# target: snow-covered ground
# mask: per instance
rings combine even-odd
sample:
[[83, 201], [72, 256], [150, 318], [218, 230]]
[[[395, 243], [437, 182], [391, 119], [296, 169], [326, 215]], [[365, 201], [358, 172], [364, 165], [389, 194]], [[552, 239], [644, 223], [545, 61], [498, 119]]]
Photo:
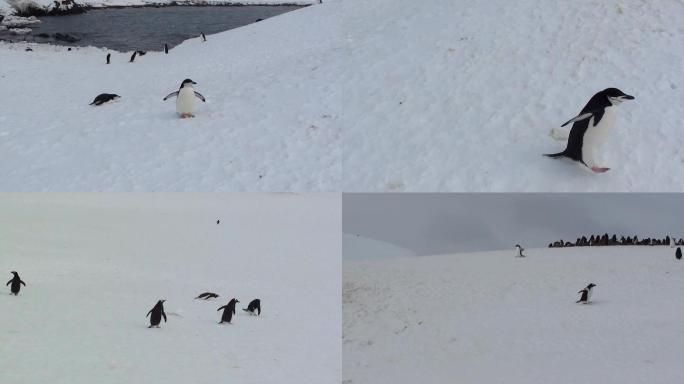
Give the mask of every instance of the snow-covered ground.
[[[684, 187], [684, 141], [680, 122], [684, 112], [684, 27], [684, 3], [679, 0], [583, 0], [573, 1], [501, 0], [479, 1], [436, 0], [427, 2], [411, 0], [344, 0], [343, 33], [350, 55], [344, 70], [336, 75], [344, 90], [343, 120], [344, 136], [344, 191], [681, 191]], [[570, 161], [547, 159], [541, 154], [560, 152], [566, 143], [551, 139], [549, 131], [575, 116], [593, 94], [607, 87], [616, 87], [637, 98], [632, 102], [623, 104], [618, 112], [617, 124], [603, 151], [604, 164], [613, 169], [606, 174], [591, 174]]]
[[356, 234], [348, 234], [344, 233], [342, 239], [342, 247], [343, 245], [342, 255], [355, 260], [382, 259], [402, 257], [416, 256], [415, 252], [403, 247], [390, 243]]
[[[623, 247], [528, 249], [526, 258], [515, 258], [513, 250], [496, 252], [418, 257], [365, 262], [345, 262], [343, 271], [343, 383], [543, 383], [675, 383], [684, 381], [681, 360], [684, 350], [682, 319], [684, 304], [684, 262], [674, 260], [674, 250], [668, 247]], [[576, 304], [577, 292], [591, 282], [597, 283], [591, 305]]]
[[[93, 48], [68, 49], [64, 47], [31, 44], [32, 52], [24, 51], [28, 44], [0, 43], [0, 79], [6, 92], [0, 105], [0, 190], [25, 191], [339, 191], [341, 187], [341, 134], [338, 119], [341, 108], [340, 91], [331, 81], [338, 76], [343, 65], [338, 12], [343, 2], [333, 2], [304, 8], [240, 28], [210, 36], [204, 44], [199, 38], [188, 40], [168, 53], [150, 52], [129, 64], [130, 53], [112, 52], [112, 65], [105, 65], [106, 50]], [[178, 88], [185, 77], [198, 82], [196, 88], [208, 101], [198, 105], [195, 119], [179, 119], [175, 111], [175, 99], [163, 103], [162, 98]], [[123, 96], [119, 101], [98, 107], [88, 105], [99, 93], [115, 93]]]
[[[0, 383], [340, 383], [341, 216], [339, 195], [190, 195], [111, 195], [107, 194], [87, 195], [0, 195], [0, 273], [4, 278], [0, 300]], [[149, 319], [144, 316], [159, 299], [164, 299], [168, 321], [158, 329], [148, 329]], [[234, 296], [240, 300], [238, 312], [230, 325], [217, 325], [221, 314], [216, 310]], [[15, 298], [4, 285], [15, 269], [27, 284]], [[241, 311], [254, 298], [262, 299], [262, 315], [254, 318]], [[214, 291], [222, 296], [212, 301], [192, 300], [203, 291]]]

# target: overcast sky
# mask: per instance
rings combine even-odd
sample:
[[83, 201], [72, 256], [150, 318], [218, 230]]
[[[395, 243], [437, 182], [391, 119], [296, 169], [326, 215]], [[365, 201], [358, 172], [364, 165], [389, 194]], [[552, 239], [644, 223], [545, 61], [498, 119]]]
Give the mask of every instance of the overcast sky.
[[422, 255], [494, 250], [512, 248], [517, 242], [527, 248], [545, 247], [550, 242], [560, 239], [575, 241], [577, 237], [594, 233], [605, 233], [621, 235], [638, 235], [642, 237], [663, 237], [668, 234], [684, 238], [684, 194], [641, 194], [633, 193], [611, 194], [563, 194], [559, 193], [547, 194], [421, 194], [398, 193], [394, 194], [343, 194], [343, 231], [348, 234], [359, 235], [399, 245]]

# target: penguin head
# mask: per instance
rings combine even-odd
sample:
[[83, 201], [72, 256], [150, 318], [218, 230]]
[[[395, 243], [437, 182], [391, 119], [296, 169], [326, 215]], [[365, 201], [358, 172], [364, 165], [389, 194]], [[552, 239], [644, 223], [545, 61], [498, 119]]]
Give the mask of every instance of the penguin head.
[[159, 304], [161, 305], [162, 304], [167, 300], [159, 300], [158, 303]]
[[632, 96], [626, 94], [620, 90], [616, 88], [608, 88], [602, 91], [608, 99], [613, 105], [617, 105], [621, 103], [626, 100], [631, 100], [636, 99]]
[[196, 82], [195, 82], [190, 79], [186, 79], [182, 82], [181, 87], [182, 88], [183, 88], [187, 86], [191, 86], [190, 87], [194, 84], [196, 84]]
[[11, 271], [12, 274], [16, 276], [19, 274], [15, 271]]
[[592, 283], [590, 283], [587, 288], [590, 289], [598, 285], [595, 285], [597, 284]]

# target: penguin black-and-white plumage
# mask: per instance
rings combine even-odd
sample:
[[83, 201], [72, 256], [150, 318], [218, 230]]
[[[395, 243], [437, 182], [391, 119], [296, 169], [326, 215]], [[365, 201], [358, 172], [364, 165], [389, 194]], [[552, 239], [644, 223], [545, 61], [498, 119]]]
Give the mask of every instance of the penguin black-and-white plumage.
[[523, 255], [524, 248], [523, 248], [518, 244], [516, 244], [515, 249], [516, 250], [515, 255], [517, 257], [525, 257], [524, 253]]
[[158, 327], [163, 316], [165, 322], [168, 320], [164, 311], [163, 304], [166, 300], [159, 300], [156, 304], [148, 313], [146, 317], [150, 315], [150, 326], [147, 328]]
[[104, 93], [99, 95], [88, 105], [94, 105], [98, 106], [105, 103], [115, 100], [119, 99], [120, 97], [119, 95], [113, 94]]
[[22, 285], [26, 286], [25, 282], [23, 282], [16, 271], [11, 271], [12, 275], [13, 273], [13, 278], [6, 283], [6, 286], [10, 284], [10, 292], [16, 296], [20, 291], [21, 285]]
[[682, 252], [680, 247], [677, 247], [675, 254], [675, 256], [677, 260], [681, 260], [682, 256]]
[[129, 62], [133, 63], [131, 62], [134, 62], [135, 58], [138, 53], [137, 51], [134, 51], [129, 61]]
[[176, 109], [181, 118], [194, 117], [195, 98], [199, 98], [202, 102], [206, 102], [204, 96], [194, 90], [192, 86], [195, 82], [190, 79], [185, 79], [181, 84], [179, 90], [171, 93], [162, 99], [165, 101], [171, 97], [177, 97], [176, 105]]
[[596, 285], [592, 283], [591, 282], [588, 286], [577, 292], [582, 294], [581, 295], [580, 299], [575, 303], [584, 303], [584, 304], [588, 303], [591, 299], [591, 297], [593, 289]]
[[211, 292], [205, 292], [194, 298], [197, 299], [202, 299], [206, 300], [219, 297], [219, 295]]
[[168, 44], [165, 43], [164, 46], [164, 50], [165, 54], [168, 54], [169, 50], [168, 48]]
[[111, 53], [108, 53], [106, 57], [106, 64], [110, 64]]
[[219, 324], [226, 322], [230, 323], [233, 315], [235, 314], [235, 307], [236, 303], [239, 303], [238, 299], [232, 298], [229, 303], [217, 309], [217, 311], [224, 309], [223, 313], [222, 314], [221, 320]]
[[261, 309], [260, 303], [260, 299], [254, 299], [249, 303], [247, 308], [243, 308], [243, 311], [249, 312], [250, 314], [255, 315], [260, 315]]
[[573, 123], [565, 151], [553, 154], [545, 154], [545, 156], [555, 158], [566, 157], [581, 163], [597, 173], [607, 172], [609, 168], [597, 166], [596, 159], [598, 148], [607, 138], [609, 132], [615, 124], [615, 107], [625, 100], [634, 100], [633, 96], [628, 95], [616, 88], [608, 88], [594, 95], [576, 117], [571, 119], [561, 126]]

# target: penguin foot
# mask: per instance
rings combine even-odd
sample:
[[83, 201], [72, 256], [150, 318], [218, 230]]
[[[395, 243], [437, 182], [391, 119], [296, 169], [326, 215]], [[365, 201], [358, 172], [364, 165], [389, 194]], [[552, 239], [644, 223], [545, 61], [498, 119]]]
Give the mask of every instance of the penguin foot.
[[609, 168], [603, 167], [599, 167], [593, 166], [595, 167], [591, 167], [591, 170], [596, 173], [604, 173], [611, 169]]
[[182, 114], [181, 113], [180, 118], [193, 118], [196, 116], [192, 114]]

